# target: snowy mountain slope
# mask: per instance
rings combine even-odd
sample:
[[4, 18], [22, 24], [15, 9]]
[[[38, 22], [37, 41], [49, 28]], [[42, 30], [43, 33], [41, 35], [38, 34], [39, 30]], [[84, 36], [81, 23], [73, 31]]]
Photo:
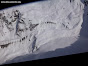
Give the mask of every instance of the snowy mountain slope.
[[[75, 43], [78, 39], [80, 35], [80, 31], [82, 27], [81, 26], [83, 22], [84, 4], [79, 0], [48, 0], [46, 1], [36, 2], [34, 3], [22, 5], [18, 7], [14, 7], [6, 9], [0, 11], [0, 45], [0, 64], [7, 62], [9, 62], [8, 61], [20, 56], [25, 56], [27, 54], [29, 55], [34, 53], [35, 54], [44, 53], [49, 51], [53, 51], [60, 48], [63, 48], [71, 46], [71, 44]], [[40, 58], [36, 56], [35, 59], [38, 58], [36, 59]], [[31, 58], [27, 59], [30, 60], [30, 59]], [[18, 59], [19, 61], [19, 58]]]

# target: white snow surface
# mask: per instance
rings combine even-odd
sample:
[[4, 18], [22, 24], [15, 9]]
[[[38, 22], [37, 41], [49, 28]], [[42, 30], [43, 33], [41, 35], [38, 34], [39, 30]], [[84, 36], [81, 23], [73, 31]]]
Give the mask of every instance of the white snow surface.
[[[79, 0], [71, 0], [71, 3], [70, 0], [46, 0], [48, 1], [43, 1], [32, 3], [30, 3], [14, 7], [8, 8], [0, 11], [0, 64], [11, 63], [25, 61], [33, 59], [37, 59], [49, 57], [65, 55], [68, 54], [77, 53], [73, 51], [73, 52], [68, 53], [68, 51], [63, 53], [59, 55], [59, 51], [57, 54], [58, 55], [48, 56], [48, 52], [47, 55], [43, 54], [50, 51], [55, 53], [55, 50], [58, 49], [63, 49], [72, 45], [77, 41], [78, 41], [80, 34], [80, 32], [82, 28], [83, 18], [84, 8], [84, 4]], [[81, 37], [81, 41], [85, 41], [87, 43], [88, 43], [87, 41], [88, 39], [82, 38]], [[34, 54], [36, 55], [32, 58], [30, 58], [31, 56], [29, 55], [33, 55]], [[25, 56], [28, 55], [27, 57]], [[23, 56], [25, 57], [20, 57]], [[79, 42], [81, 43], [83, 42]]]

